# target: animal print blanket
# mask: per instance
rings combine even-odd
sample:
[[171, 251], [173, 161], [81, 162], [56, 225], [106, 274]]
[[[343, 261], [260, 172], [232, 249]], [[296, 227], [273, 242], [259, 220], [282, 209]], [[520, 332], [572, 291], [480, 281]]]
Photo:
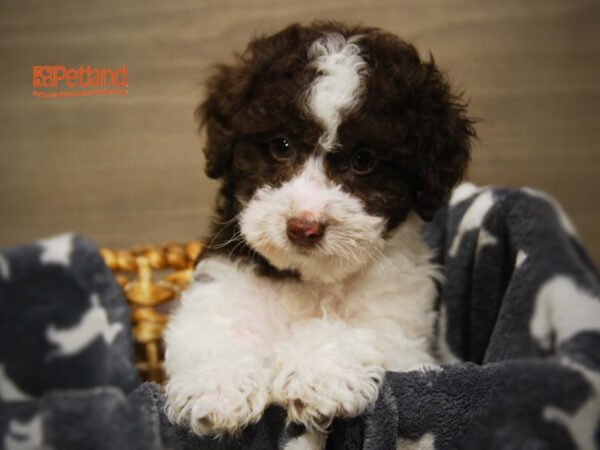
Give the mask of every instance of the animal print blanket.
[[[527, 189], [476, 188], [464, 185], [455, 192], [450, 205], [423, 230], [427, 240], [437, 251], [438, 262], [443, 268], [445, 280], [440, 286], [436, 349], [442, 365], [438, 370], [387, 374], [376, 406], [362, 418], [335, 421], [328, 436], [327, 449], [454, 449], [458, 448], [493, 449], [599, 448], [600, 442], [600, 277], [585, 252], [571, 222], [556, 202], [540, 192]], [[66, 235], [19, 247], [5, 248], [0, 254], [0, 447], [7, 449], [108, 449], [112, 450], [199, 449], [300, 449], [303, 431], [293, 425], [285, 427], [283, 410], [271, 406], [259, 424], [249, 427], [242, 436], [223, 440], [203, 439], [170, 425], [163, 414], [163, 398], [158, 385], [139, 381], [131, 360], [132, 346], [128, 325], [128, 309], [111, 274], [92, 244], [80, 236]]]

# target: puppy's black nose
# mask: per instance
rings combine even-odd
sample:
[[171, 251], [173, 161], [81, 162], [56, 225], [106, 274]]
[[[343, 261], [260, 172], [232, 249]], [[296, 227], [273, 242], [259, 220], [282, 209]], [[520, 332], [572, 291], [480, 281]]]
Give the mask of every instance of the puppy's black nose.
[[308, 216], [303, 215], [299, 215], [288, 220], [287, 225], [287, 237], [294, 243], [301, 246], [308, 247], [315, 245], [322, 239], [325, 229], [325, 225], [314, 219]]

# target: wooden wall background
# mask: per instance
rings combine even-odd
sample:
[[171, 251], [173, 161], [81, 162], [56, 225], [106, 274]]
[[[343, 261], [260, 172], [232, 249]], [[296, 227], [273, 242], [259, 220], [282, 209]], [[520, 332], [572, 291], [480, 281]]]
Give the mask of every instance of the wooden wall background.
[[[471, 99], [471, 113], [484, 120], [478, 126], [480, 137], [469, 178], [477, 184], [526, 185], [546, 190], [559, 199], [573, 219], [596, 262], [600, 262], [600, 150], [600, 2], [584, 0], [400, 0], [168, 0], [113, 0], [105, 2], [4, 0], [0, 7], [0, 245], [18, 243], [71, 229], [84, 233], [101, 245], [126, 246], [138, 243], [188, 239], [204, 234], [216, 184], [204, 178], [202, 155], [191, 112], [202, 95], [200, 84], [208, 65], [229, 58], [233, 50], [240, 50], [255, 32], [273, 32], [292, 21], [335, 19], [384, 27], [415, 43], [422, 53], [432, 52], [439, 64], [447, 69], [455, 85], [466, 89]], [[130, 93], [126, 98], [108, 97], [55, 100], [32, 98], [31, 66], [40, 64], [120, 66], [128, 64]]]

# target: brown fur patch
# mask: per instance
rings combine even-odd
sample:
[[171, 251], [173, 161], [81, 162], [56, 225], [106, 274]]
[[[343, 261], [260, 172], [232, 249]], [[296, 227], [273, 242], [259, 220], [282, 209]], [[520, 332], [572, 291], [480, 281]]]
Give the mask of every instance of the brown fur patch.
[[[453, 188], [461, 178], [468, 164], [471, 139], [475, 133], [461, 97], [451, 91], [445, 75], [437, 67], [431, 57], [429, 62], [421, 60], [414, 47], [391, 34], [374, 28], [346, 26], [338, 23], [316, 23], [310, 26], [292, 25], [274, 35], [255, 39], [233, 64], [217, 66], [213, 75], [207, 82], [207, 99], [196, 109], [202, 128], [206, 130], [206, 172], [210, 177], [222, 179], [209, 252], [223, 252], [257, 260], [266, 273], [290, 276], [275, 270], [243, 241], [235, 218], [241, 211], [240, 200], [248, 201], [257, 189], [265, 185], [277, 186], [293, 177], [311, 155], [322, 152], [317, 143], [324, 129], [303, 109], [301, 99], [315, 74], [307, 59], [308, 47], [324, 32], [338, 32], [346, 37], [361, 35], [360, 45], [363, 57], [369, 66], [363, 104], [344, 118], [338, 130], [338, 147], [325, 155], [325, 166], [329, 177], [349, 192], [363, 200], [368, 213], [386, 218], [388, 231], [392, 230], [413, 210], [427, 220], [444, 204]], [[378, 158], [373, 172], [367, 175], [356, 175], [351, 168], [352, 157], [361, 149], [368, 149]], [[284, 136], [292, 145], [293, 157], [284, 162], [276, 161], [269, 152], [268, 143]]]

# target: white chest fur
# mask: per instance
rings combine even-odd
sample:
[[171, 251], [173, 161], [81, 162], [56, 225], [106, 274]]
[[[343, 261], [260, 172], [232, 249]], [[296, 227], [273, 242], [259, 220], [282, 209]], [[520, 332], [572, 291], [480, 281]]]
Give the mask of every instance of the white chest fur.
[[428, 352], [428, 339], [432, 331], [435, 269], [429, 262], [429, 251], [421, 241], [417, 227], [408, 225], [401, 228], [388, 243], [380, 258], [361, 271], [337, 283], [308, 282], [296, 280], [275, 280], [257, 275], [251, 266], [233, 263], [225, 258], [213, 257], [201, 262], [195, 272], [196, 281], [182, 297], [181, 307], [172, 318], [166, 333], [166, 356], [168, 411], [176, 422], [188, 422], [198, 432], [230, 431], [257, 419], [266, 405], [272, 402], [284, 405], [291, 419], [317, 429], [327, 425], [321, 422], [340, 414], [350, 416], [360, 414], [374, 402], [385, 370], [406, 371], [432, 362]]

